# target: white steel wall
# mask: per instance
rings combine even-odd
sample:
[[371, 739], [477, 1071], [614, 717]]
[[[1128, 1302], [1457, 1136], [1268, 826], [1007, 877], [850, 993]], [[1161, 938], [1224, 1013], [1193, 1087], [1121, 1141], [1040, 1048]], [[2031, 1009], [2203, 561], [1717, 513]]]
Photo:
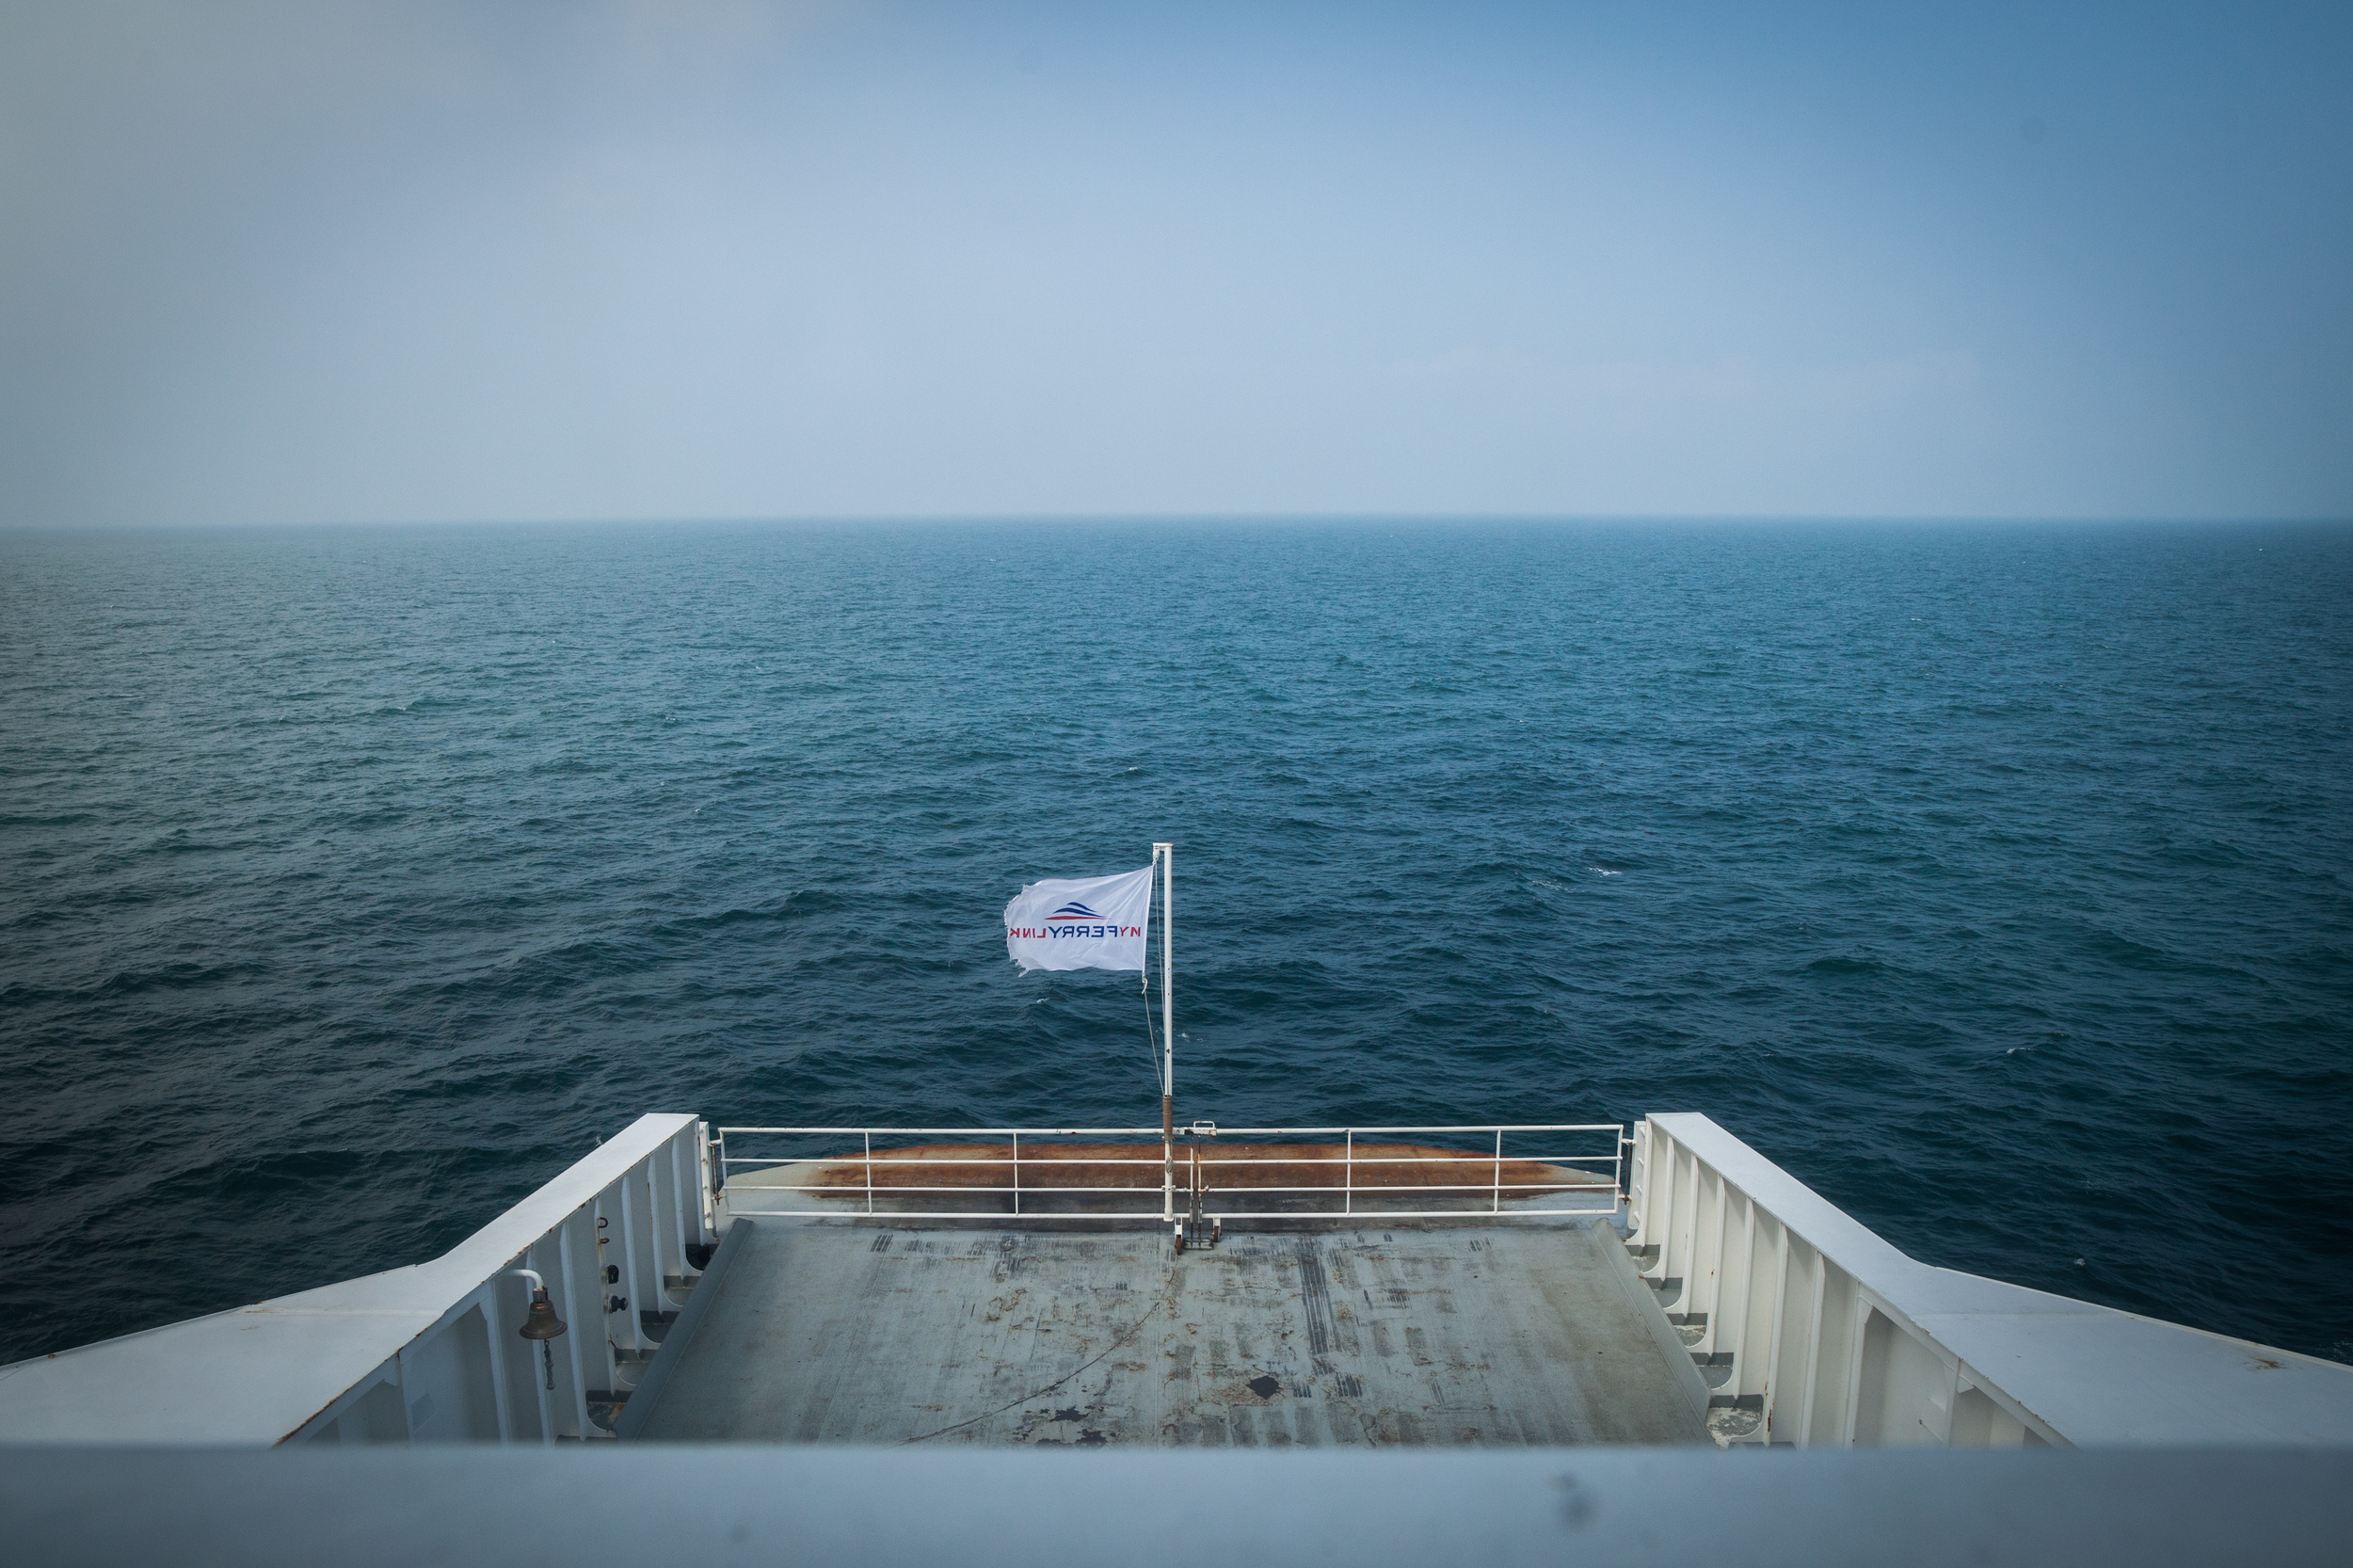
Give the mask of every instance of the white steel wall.
[[[625, 1392], [653, 1350], [638, 1314], [677, 1309], [696, 1273], [686, 1249], [712, 1241], [707, 1128], [696, 1116], [645, 1115], [439, 1258], [23, 1362], [0, 1371], [0, 1442], [269, 1445], [284, 1441], [352, 1443], [468, 1441], [550, 1442], [604, 1435], [590, 1415], [592, 1395]], [[552, 1378], [545, 1374], [536, 1343], [520, 1337], [531, 1289], [513, 1268], [536, 1270], [569, 1332], [552, 1341]], [[627, 1297], [626, 1309], [606, 1310], [612, 1297]]]
[[[554, 1224], [453, 1304], [443, 1318], [303, 1426], [290, 1440], [302, 1442], [465, 1441], [544, 1442], [609, 1437], [609, 1431], [591, 1417], [591, 1400], [627, 1392], [657, 1347], [640, 1314], [675, 1312], [685, 1302], [685, 1287], [697, 1273], [685, 1248], [711, 1242], [707, 1126], [695, 1121], [641, 1151], [636, 1141], [616, 1140], [607, 1168], [567, 1173], [577, 1177], [610, 1176]], [[532, 1288], [513, 1268], [534, 1269], [545, 1281], [568, 1333], [550, 1342], [549, 1358], [520, 1335]]]
[[[1711, 1425], [1728, 1441], [1797, 1445], [2022, 1447], [2068, 1441], [1913, 1320], [1893, 1299], [1921, 1268], [1702, 1116], [1653, 1116], [1635, 1128], [1630, 1245], [1642, 1250], [1644, 1275], [1662, 1290], [1662, 1304], [1678, 1324], [1700, 1331], [1689, 1348], [1711, 1380]], [[1761, 1195], [1726, 1174], [1723, 1156], [1736, 1150], [1773, 1172], [1784, 1191]], [[1872, 1262], [1898, 1265], [1879, 1281], [1856, 1272]], [[1825, 1244], [1865, 1242], [1833, 1259]]]

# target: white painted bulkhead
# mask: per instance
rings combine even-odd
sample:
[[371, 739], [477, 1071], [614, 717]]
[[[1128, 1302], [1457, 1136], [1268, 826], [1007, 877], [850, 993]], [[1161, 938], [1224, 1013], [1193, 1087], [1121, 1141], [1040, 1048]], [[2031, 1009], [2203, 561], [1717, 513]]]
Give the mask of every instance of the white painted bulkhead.
[[[590, 1409], [597, 1395], [628, 1389], [655, 1349], [639, 1314], [674, 1312], [697, 1271], [686, 1250], [712, 1240], [707, 1129], [696, 1116], [646, 1115], [440, 1258], [19, 1363], [0, 1371], [0, 1442], [217, 1444], [557, 1441], [608, 1437]], [[531, 1290], [515, 1268], [537, 1271], [569, 1332], [551, 1342], [552, 1367], [520, 1335]]]
[[2353, 1368], [1921, 1263], [1906, 1256], [1703, 1114], [1664, 1114], [1635, 1125], [1629, 1181], [1629, 1244], [1711, 1385], [1710, 1425], [1721, 1442], [1813, 1446], [1998, 1448], [2217, 1443], [2302, 1444], [2353, 1442]]

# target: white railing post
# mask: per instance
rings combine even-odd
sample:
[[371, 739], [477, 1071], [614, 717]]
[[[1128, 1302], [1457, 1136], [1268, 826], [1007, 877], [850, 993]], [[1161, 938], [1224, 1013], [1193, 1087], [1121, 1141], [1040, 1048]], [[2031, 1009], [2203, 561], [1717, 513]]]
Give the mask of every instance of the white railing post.
[[1818, 1366], [1829, 1262], [1817, 1248], [1814, 1253], [1813, 1288], [1811, 1293], [1811, 1310], [1801, 1387], [1803, 1403], [1799, 1417], [1796, 1441], [1799, 1446], [1810, 1446], [1814, 1411], [1817, 1397]]
[[612, 1314], [607, 1307], [611, 1287], [606, 1276], [613, 1238], [610, 1216], [604, 1212], [607, 1188], [592, 1198], [592, 1259], [594, 1319], [602, 1351], [600, 1370], [608, 1392], [617, 1382], [617, 1348], [613, 1341]]
[[1735, 1358], [1734, 1377], [1726, 1384], [1735, 1398], [1743, 1393], [1749, 1359], [1745, 1352], [1753, 1307], [1756, 1219], [1756, 1205], [1743, 1194], [1741, 1241], [1737, 1270], [1738, 1290], [1729, 1298], [1738, 1304], [1737, 1318], [1729, 1325], [1710, 1318], [1711, 1351], [1721, 1351], [1728, 1346]]
[[[627, 1282], [623, 1299], [630, 1304], [622, 1308], [622, 1331], [632, 1348], [643, 1348], [643, 1339], [639, 1333], [634, 1298], [642, 1294], [637, 1250], [634, 1238], [633, 1208], [630, 1192], [630, 1172], [624, 1171], [616, 1185], [621, 1219], [623, 1253], [621, 1278]], [[608, 1328], [612, 1314], [607, 1312]]]
[[[528, 1369], [535, 1393], [542, 1446], [552, 1446], [555, 1440], [551, 1393], [552, 1356], [551, 1348], [542, 1343], [538, 1356], [533, 1358]], [[538, 1242], [523, 1254], [524, 1265], [536, 1271]]]
[[[664, 1245], [660, 1172], [656, 1154], [649, 1154], [642, 1164], [648, 1208], [650, 1287], [650, 1310], [659, 1315], [667, 1305], [666, 1277], [668, 1247]], [[682, 1271], [683, 1261], [681, 1249], [680, 1263]]]
[[501, 1321], [496, 1299], [502, 1275], [495, 1275], [481, 1288], [478, 1306], [487, 1329], [489, 1375], [491, 1379], [498, 1438], [501, 1443], [512, 1443], [514, 1435]]
[[1844, 1411], [1837, 1440], [1840, 1446], [1852, 1446], [1856, 1435], [1862, 1390], [1861, 1386], [1867, 1328], [1874, 1309], [1862, 1285], [1859, 1281], [1854, 1288], [1849, 1320], [1850, 1341], [1847, 1357], [1847, 1384], [1844, 1401]]
[[[1675, 1181], [1676, 1200], [1670, 1216], [1671, 1247], [1681, 1269], [1668, 1268], [1665, 1277], [1680, 1277], [1684, 1282], [1680, 1304], [1688, 1310], [1697, 1269], [1696, 1232], [1701, 1192], [1700, 1167], [1696, 1154], [1681, 1150], [1677, 1156], [1678, 1168], [1686, 1159], [1689, 1161], [1689, 1178], [1688, 1182], [1679, 1167]], [[1688, 1198], [1684, 1195], [1687, 1187], [1690, 1190]]]
[[719, 1204], [728, 1201], [726, 1192], [729, 1164], [724, 1129], [714, 1129], [708, 1143], [711, 1152], [712, 1166], [706, 1186], [710, 1194], [706, 1200], [712, 1219], [712, 1236], [718, 1235]]
[[718, 1234], [712, 1176], [712, 1153], [709, 1123], [698, 1120], [696, 1125], [696, 1160], [697, 1186], [697, 1203], [701, 1224], [698, 1241], [709, 1244]]
[[682, 1166], [682, 1148], [679, 1139], [674, 1137], [669, 1145], [673, 1214], [678, 1239], [679, 1273], [682, 1284], [693, 1272], [687, 1254], [687, 1232], [686, 1183]]
[[[573, 1329], [567, 1336], [577, 1437], [585, 1440], [593, 1434], [593, 1425], [587, 1410], [585, 1373], [582, 1346], [589, 1328], [589, 1314], [583, 1310], [577, 1288], [577, 1276], [570, 1233], [579, 1214], [577, 1210], [557, 1227], [560, 1272], [565, 1286], [564, 1304]], [[597, 1305], [602, 1307], [600, 1292]]]
[[1760, 1430], [1769, 1445], [1779, 1395], [1779, 1373], [1784, 1328], [1789, 1247], [1789, 1233], [1785, 1224], [1776, 1224], [1776, 1249], [1771, 1303], [1769, 1336], [1768, 1341], [1763, 1409]]
[[1641, 1240], [1657, 1247], [1657, 1266], [1661, 1279], [1671, 1276], [1673, 1224], [1679, 1158], [1676, 1143], [1653, 1124], [1647, 1164], [1651, 1192]]

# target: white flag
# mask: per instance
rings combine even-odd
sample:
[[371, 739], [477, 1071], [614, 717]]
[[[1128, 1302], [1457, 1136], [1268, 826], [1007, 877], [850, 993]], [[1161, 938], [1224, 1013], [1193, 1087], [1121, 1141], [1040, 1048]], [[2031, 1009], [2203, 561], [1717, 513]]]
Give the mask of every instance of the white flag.
[[1145, 931], [1150, 903], [1153, 867], [1127, 873], [1095, 878], [1043, 880], [1024, 887], [1005, 908], [1008, 954], [1024, 971], [1095, 968], [1141, 971], [1144, 967]]

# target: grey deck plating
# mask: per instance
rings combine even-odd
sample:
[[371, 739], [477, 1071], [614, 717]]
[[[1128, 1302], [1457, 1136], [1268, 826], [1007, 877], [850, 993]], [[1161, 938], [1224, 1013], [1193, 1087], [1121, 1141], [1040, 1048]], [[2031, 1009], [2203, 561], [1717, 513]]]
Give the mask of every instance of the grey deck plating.
[[645, 1439], [900, 1443], [1257, 1446], [1378, 1444], [1482, 1445], [1707, 1442], [1676, 1368], [1606, 1250], [1616, 1243], [1577, 1225], [1479, 1225], [1438, 1222], [1228, 1234], [1221, 1247], [1175, 1257], [1158, 1228], [1108, 1234], [937, 1225], [908, 1219], [851, 1221], [758, 1221], [644, 1430]]

